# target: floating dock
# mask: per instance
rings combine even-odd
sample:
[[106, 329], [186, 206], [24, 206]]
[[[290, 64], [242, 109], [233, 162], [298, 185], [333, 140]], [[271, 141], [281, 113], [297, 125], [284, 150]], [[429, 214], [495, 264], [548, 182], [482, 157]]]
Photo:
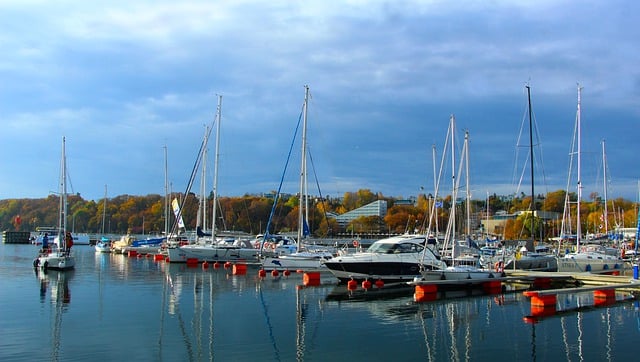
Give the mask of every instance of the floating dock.
[[2, 235], [2, 239], [3, 243], [8, 244], [29, 244], [30, 242], [31, 233], [27, 231], [3, 231]]

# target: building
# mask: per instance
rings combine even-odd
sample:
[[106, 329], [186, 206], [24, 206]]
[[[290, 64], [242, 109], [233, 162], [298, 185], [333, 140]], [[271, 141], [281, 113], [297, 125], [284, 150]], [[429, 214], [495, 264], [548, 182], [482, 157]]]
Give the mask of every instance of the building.
[[336, 216], [336, 221], [340, 227], [344, 228], [352, 221], [360, 217], [373, 216], [377, 216], [382, 218], [386, 215], [387, 211], [387, 200], [378, 200], [373, 202], [356, 209], [350, 211], [340, 215]]

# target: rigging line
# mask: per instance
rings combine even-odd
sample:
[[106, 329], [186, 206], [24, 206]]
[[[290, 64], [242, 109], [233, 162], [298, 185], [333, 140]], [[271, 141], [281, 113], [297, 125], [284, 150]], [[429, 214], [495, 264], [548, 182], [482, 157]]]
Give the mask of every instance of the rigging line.
[[329, 230], [329, 225], [325, 202], [322, 193], [320, 189], [319, 180], [318, 180], [314, 162], [311, 154], [310, 149], [308, 151], [309, 157], [311, 164], [314, 177], [318, 191], [322, 206], [323, 210], [324, 219], [326, 223], [327, 227], [327, 233]]
[[206, 149], [208, 140], [212, 127], [210, 127], [208, 133], [201, 143], [199, 151], [191, 173], [190, 178], [185, 191], [183, 199], [171, 230], [171, 234], [176, 234], [180, 218], [181, 218], [183, 209], [187, 199], [187, 197], [193, 185], [198, 170], [203, 157], [204, 151]]
[[283, 185], [284, 179], [293, 150], [295, 144], [295, 140], [302, 120], [303, 113], [301, 110], [299, 117], [298, 122], [296, 126], [294, 134], [290, 147], [288, 155], [286, 160], [285, 165], [278, 188], [277, 192], [274, 198], [274, 202], [265, 228], [265, 232], [263, 237], [263, 241], [260, 246], [260, 254], [262, 254], [264, 244], [268, 239], [269, 231], [272, 221], [273, 216], [279, 199], [281, 190]]
[[[253, 227], [251, 221], [250, 213], [247, 205], [247, 201], [245, 197], [243, 197], [242, 202], [247, 215], [247, 219], [249, 226], [249, 227], [251, 234], [254, 234], [253, 229]], [[260, 233], [260, 230], [259, 231]]]

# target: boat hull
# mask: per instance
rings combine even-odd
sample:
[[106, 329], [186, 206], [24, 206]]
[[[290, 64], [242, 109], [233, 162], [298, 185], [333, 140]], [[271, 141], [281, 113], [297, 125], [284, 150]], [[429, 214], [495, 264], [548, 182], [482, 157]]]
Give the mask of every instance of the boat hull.
[[170, 263], [184, 263], [195, 259], [199, 262], [234, 262], [241, 261], [249, 263], [259, 263], [259, 250], [252, 248], [223, 247], [211, 245], [186, 245], [167, 249]]
[[624, 261], [616, 258], [605, 258], [597, 259], [599, 258], [578, 257], [566, 256], [563, 258], [558, 258], [558, 272], [585, 272], [598, 273], [602, 274], [605, 273], [624, 272]]
[[553, 255], [541, 255], [539, 256], [525, 256], [511, 260], [507, 262], [504, 268], [507, 269], [528, 270], [535, 271], [558, 271], [558, 258]]
[[421, 276], [420, 270], [422, 265], [417, 260], [412, 262], [406, 261], [401, 261], [391, 262], [393, 261], [378, 262], [374, 261], [366, 262], [361, 261], [357, 262], [342, 262], [338, 260], [325, 262], [325, 265], [333, 275], [339, 279], [343, 284], [351, 280], [362, 281], [366, 279], [375, 280], [379, 279], [387, 283], [407, 282]]
[[34, 260], [34, 267], [38, 268], [42, 270], [69, 270], [75, 268], [75, 258], [67, 253], [49, 253], [51, 254], [37, 256], [39, 257]]
[[472, 284], [484, 282], [491, 279], [499, 278], [504, 276], [503, 272], [499, 271], [494, 271], [485, 269], [458, 267], [449, 267], [443, 270], [433, 271], [425, 271], [421, 273], [423, 281], [444, 281], [461, 282], [461, 281]]
[[324, 264], [326, 260], [330, 260], [334, 255], [327, 253], [303, 252], [275, 257], [266, 257], [262, 263], [262, 268], [267, 271], [274, 270], [295, 270], [329, 272], [329, 270]]

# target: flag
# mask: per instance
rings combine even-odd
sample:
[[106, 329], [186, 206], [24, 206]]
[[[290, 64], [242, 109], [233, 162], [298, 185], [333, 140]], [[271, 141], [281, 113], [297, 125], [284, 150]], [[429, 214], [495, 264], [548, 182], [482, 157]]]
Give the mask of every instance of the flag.
[[184, 222], [182, 216], [180, 212], [180, 209], [178, 201], [175, 197], [172, 202], [172, 206], [175, 216], [178, 221], [178, 226], [182, 228], [185, 228]]
[[443, 206], [443, 202], [441, 201], [436, 201], [435, 203], [435, 207], [438, 208], [442, 208]]

